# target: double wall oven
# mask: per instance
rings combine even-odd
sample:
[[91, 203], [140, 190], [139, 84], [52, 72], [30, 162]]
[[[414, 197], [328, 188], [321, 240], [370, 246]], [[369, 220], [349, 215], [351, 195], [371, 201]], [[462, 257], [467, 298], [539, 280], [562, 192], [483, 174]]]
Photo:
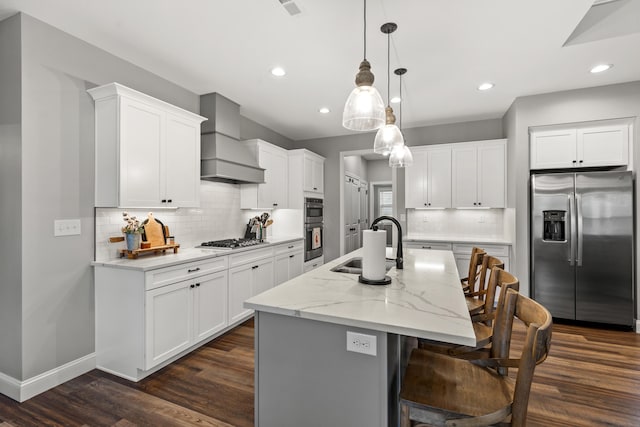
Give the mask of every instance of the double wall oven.
[[305, 220], [305, 262], [323, 256], [323, 199], [317, 198], [305, 198], [304, 214]]

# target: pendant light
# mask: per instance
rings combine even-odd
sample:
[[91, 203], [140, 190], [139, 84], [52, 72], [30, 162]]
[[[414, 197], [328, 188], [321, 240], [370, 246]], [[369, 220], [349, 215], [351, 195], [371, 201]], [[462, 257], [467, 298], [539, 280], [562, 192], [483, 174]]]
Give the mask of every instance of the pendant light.
[[[399, 168], [410, 166], [413, 164], [413, 156], [408, 146], [404, 143], [398, 144], [393, 147], [389, 158], [389, 166], [394, 168], [401, 167]], [[407, 68], [398, 68], [393, 72], [400, 77], [400, 90], [399, 95], [401, 99], [399, 108], [400, 114], [400, 129], [401, 131], [402, 117], [402, 76], [407, 72]]]
[[404, 144], [403, 136], [399, 128], [395, 124], [396, 119], [390, 104], [390, 34], [394, 32], [397, 28], [396, 23], [386, 23], [381, 26], [381, 31], [387, 35], [388, 60], [387, 63], [387, 106], [385, 110], [386, 114], [386, 124], [379, 128], [374, 140], [374, 152], [385, 156], [390, 154], [393, 147], [399, 144]]
[[359, 67], [359, 71], [355, 78], [356, 87], [349, 96], [345, 104], [343, 115], [343, 126], [348, 129], [359, 131], [367, 131], [376, 130], [385, 124], [385, 114], [383, 101], [377, 89], [373, 87], [374, 76], [371, 72], [371, 66], [366, 57], [366, 0], [364, 0], [364, 58]]

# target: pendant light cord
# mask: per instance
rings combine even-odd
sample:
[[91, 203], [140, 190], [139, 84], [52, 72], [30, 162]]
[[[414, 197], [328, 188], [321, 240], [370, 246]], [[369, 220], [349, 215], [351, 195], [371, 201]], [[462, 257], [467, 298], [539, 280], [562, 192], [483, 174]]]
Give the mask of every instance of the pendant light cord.
[[400, 83], [399, 94], [400, 98], [399, 113], [399, 128], [401, 132], [402, 130], [402, 106], [403, 102], [402, 93], [402, 73], [400, 76]]
[[364, 22], [364, 53], [363, 57], [366, 61], [366, 28], [367, 30], [366, 21], [366, 0], [364, 0], [364, 14], [363, 18]]
[[388, 55], [387, 56], [388, 59], [387, 64], [387, 106], [390, 107], [390, 33], [387, 33], [388, 42], [387, 51]]

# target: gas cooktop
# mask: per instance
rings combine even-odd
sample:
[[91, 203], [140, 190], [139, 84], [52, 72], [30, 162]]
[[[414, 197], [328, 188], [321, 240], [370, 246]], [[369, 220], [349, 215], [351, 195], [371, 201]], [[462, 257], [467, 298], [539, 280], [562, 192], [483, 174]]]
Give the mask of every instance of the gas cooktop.
[[247, 247], [257, 245], [264, 243], [259, 240], [255, 239], [249, 239], [241, 238], [239, 239], [227, 239], [212, 241], [203, 242], [199, 247], [221, 249], [233, 249]]

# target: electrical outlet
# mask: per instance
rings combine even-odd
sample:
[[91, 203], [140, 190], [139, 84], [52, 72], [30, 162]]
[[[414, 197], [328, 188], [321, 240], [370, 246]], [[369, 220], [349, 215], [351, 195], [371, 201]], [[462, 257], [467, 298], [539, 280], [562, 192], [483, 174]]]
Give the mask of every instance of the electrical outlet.
[[423, 222], [429, 222], [429, 217], [427, 213], [424, 213], [423, 218]]
[[373, 335], [362, 334], [350, 331], [347, 331], [347, 351], [361, 353], [370, 355], [375, 356], [377, 355], [377, 337]]
[[478, 221], [479, 223], [483, 223], [485, 222], [485, 218], [482, 214], [481, 217], [480, 215]]
[[58, 236], [81, 235], [81, 223], [80, 219], [73, 219], [69, 220], [54, 220], [54, 236]]

